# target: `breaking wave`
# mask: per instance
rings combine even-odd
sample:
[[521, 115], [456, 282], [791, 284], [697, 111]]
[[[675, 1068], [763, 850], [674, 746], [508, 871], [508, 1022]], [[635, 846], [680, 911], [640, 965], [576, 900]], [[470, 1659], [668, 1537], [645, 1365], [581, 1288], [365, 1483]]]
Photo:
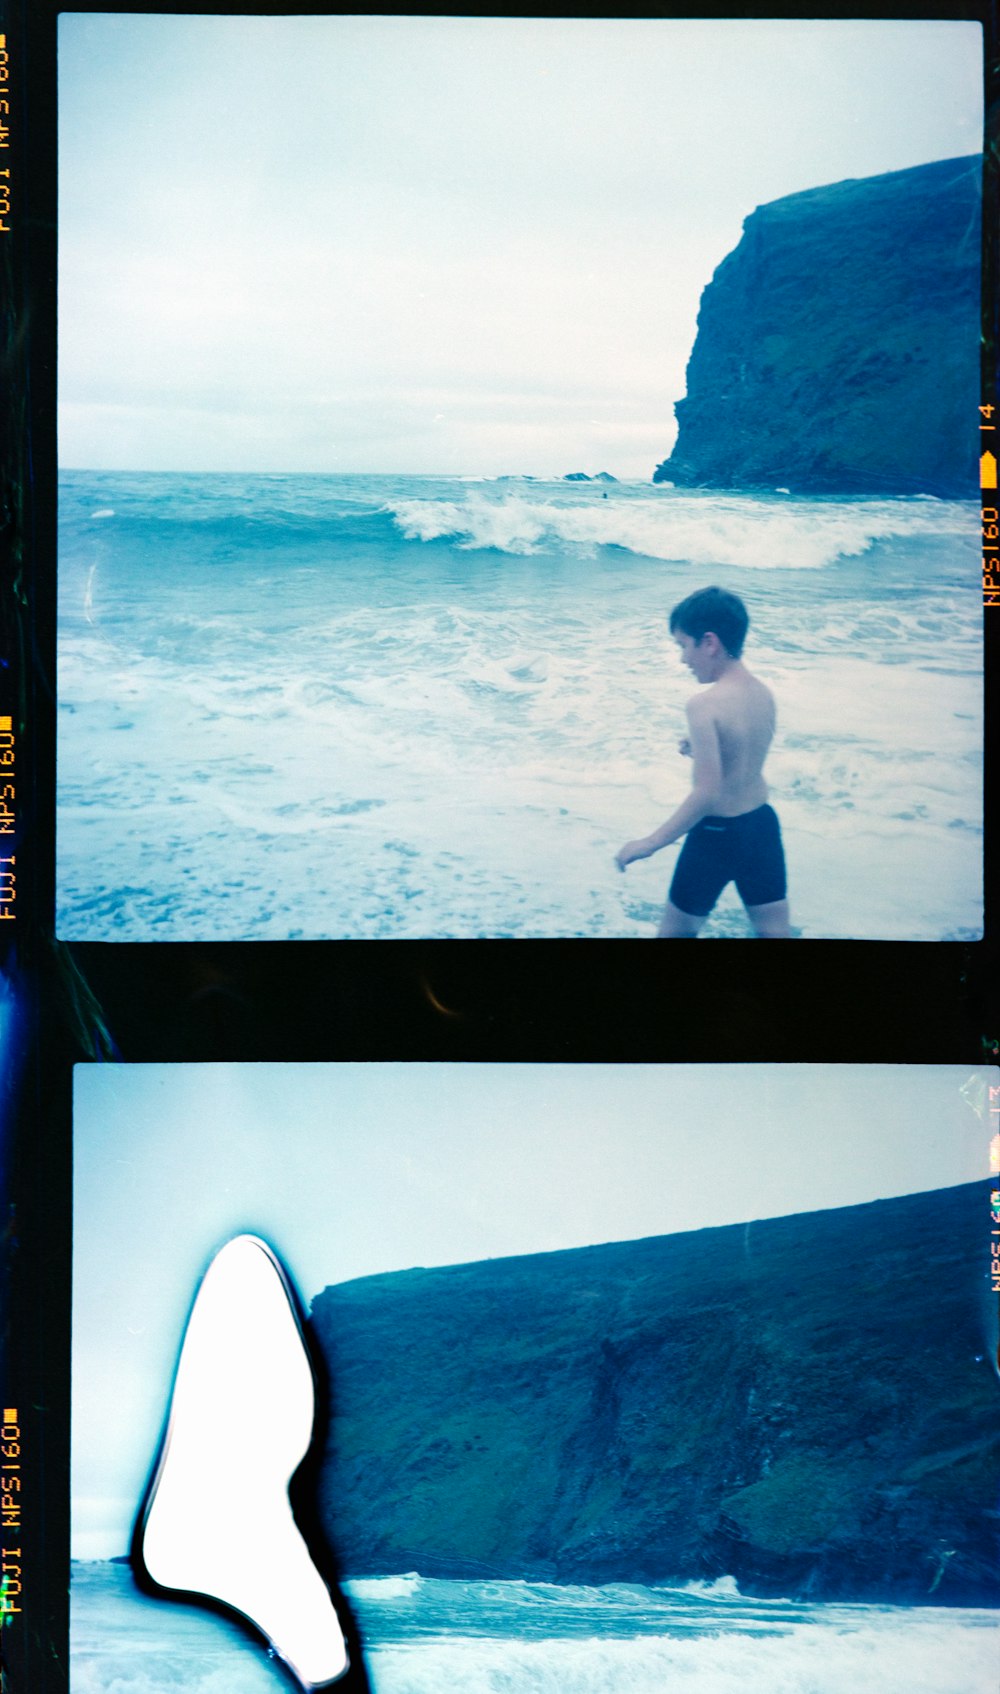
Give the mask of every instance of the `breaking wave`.
[[414, 1596], [420, 1588], [422, 1580], [418, 1573], [407, 1573], [402, 1575], [368, 1578], [353, 1578], [343, 1581], [342, 1588], [349, 1598], [362, 1601], [368, 1600], [381, 1601], [404, 1599]]
[[899, 538], [968, 537], [973, 520], [965, 506], [949, 502], [831, 501], [764, 500], [698, 495], [629, 496], [562, 503], [509, 494], [495, 500], [476, 493], [458, 501], [405, 498], [384, 508], [406, 539], [427, 542], [445, 538], [462, 550], [491, 549], [512, 554], [530, 554], [568, 545], [579, 548], [617, 547], [645, 557], [704, 566], [734, 566], [757, 569], [821, 569], [838, 559], [862, 555], [876, 542]]

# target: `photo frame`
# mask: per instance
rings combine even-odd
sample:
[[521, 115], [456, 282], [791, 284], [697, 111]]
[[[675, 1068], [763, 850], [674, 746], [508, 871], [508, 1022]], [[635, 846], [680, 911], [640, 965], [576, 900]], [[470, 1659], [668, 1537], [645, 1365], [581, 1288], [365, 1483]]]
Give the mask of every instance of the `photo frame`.
[[[311, 940], [181, 939], [170, 942], [61, 939], [56, 928], [56, 707], [57, 11], [45, 0], [27, 17], [2, 15], [10, 204], [0, 254], [9, 336], [5, 353], [5, 559], [2, 601], [4, 718], [15, 792], [0, 811], [6, 852], [2, 974], [3, 1202], [4, 1411], [16, 1411], [24, 1490], [17, 1545], [24, 1606], [0, 1631], [5, 1677], [10, 1688], [69, 1687], [68, 1624], [72, 1082], [73, 1065], [281, 1063], [612, 1064], [814, 1064], [956, 1065], [978, 1074], [998, 1053], [992, 869], [987, 852], [983, 939], [820, 941], [792, 950], [674, 953], [636, 948], [631, 939], [532, 939], [519, 948], [498, 939]], [[968, 426], [983, 446], [995, 403], [996, 249], [986, 219], [982, 411]], [[984, 486], [985, 773], [994, 757], [991, 490]], [[933, 17], [982, 22], [990, 104], [993, 23], [988, 13], [935, 8]], [[989, 140], [983, 155], [986, 204], [996, 206], [994, 151]]]

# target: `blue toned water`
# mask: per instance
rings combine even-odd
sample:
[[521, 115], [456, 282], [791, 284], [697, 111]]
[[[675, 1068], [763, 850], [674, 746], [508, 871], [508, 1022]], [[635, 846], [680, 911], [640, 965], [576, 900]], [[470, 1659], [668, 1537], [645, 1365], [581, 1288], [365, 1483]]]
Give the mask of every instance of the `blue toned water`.
[[[795, 926], [809, 938], [968, 939], [981, 932], [981, 614], [975, 508], [926, 498], [876, 501], [725, 496], [629, 484], [593, 484], [386, 477], [257, 476], [66, 472], [61, 479], [57, 930], [63, 938], [99, 940], [651, 935], [678, 849], [617, 872], [611, 858], [623, 841], [658, 825], [686, 793], [691, 768], [676, 750], [692, 685], [666, 631], [669, 608], [692, 589], [717, 581], [745, 597], [753, 622], [745, 658], [777, 692], [780, 730], [767, 769], [785, 834]], [[705, 934], [744, 934], [742, 912], [730, 889]]]
[[[742, 1598], [731, 1581], [674, 1589], [619, 1585], [597, 1589], [516, 1582], [445, 1582], [408, 1575], [348, 1583], [374, 1694], [623, 1694], [657, 1694], [680, 1690], [696, 1694], [921, 1694], [992, 1694], [1000, 1637], [999, 1614], [978, 1610], [803, 1604]], [[99, 1563], [74, 1564], [71, 1588], [71, 1694], [279, 1694], [291, 1684], [268, 1659], [266, 1649], [220, 1617], [193, 1607], [145, 1598], [135, 1591], [127, 1567]]]

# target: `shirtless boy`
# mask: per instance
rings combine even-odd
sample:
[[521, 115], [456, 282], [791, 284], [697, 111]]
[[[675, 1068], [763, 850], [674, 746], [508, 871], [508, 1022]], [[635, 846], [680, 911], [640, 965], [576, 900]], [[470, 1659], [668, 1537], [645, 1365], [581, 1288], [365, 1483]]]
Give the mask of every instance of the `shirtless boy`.
[[699, 683], [711, 685], [686, 703], [689, 736], [680, 743], [680, 751], [693, 761], [691, 792], [667, 821], [647, 837], [627, 842], [615, 857], [621, 871], [634, 860], [647, 857], [687, 835], [676, 865], [658, 935], [662, 938], [695, 938], [726, 884], [733, 879], [758, 938], [788, 938], [790, 932], [784, 858], [778, 818], [769, 804], [762, 769], [775, 730], [775, 705], [770, 690], [749, 672], [740, 658], [749, 621], [743, 602], [730, 592], [712, 586], [694, 593], [674, 608], [669, 621], [683, 660]]

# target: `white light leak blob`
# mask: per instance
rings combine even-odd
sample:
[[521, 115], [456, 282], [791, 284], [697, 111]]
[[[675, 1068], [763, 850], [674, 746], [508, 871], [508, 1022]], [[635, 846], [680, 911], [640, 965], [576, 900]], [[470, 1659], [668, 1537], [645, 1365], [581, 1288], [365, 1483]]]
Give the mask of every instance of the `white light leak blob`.
[[149, 1576], [164, 1588], [194, 1592], [232, 1606], [256, 1625], [305, 1688], [320, 1686], [341, 1676], [348, 1666], [346, 1646], [331, 1596], [293, 1519], [287, 1486], [309, 1446], [315, 1413], [314, 1381], [305, 1345], [282, 1269], [264, 1242], [244, 1234], [222, 1247], [206, 1272], [189, 1319], [175, 1381], [164, 1448], [150, 1494], [139, 1546]]

